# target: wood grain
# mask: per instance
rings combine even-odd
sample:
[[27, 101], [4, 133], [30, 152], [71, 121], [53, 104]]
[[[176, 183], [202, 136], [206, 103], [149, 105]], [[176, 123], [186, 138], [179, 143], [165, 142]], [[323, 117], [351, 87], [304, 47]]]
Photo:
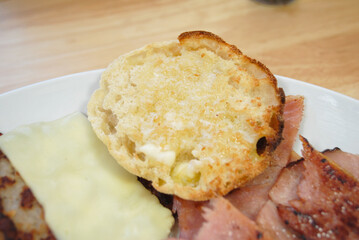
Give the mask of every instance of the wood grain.
[[97, 1], [93, 0], [0, 0], [0, 93], [23, 86], [63, 75], [106, 67], [116, 57], [150, 42], [175, 39], [179, 33], [190, 30], [206, 30], [218, 34], [228, 42], [236, 45], [246, 54], [264, 63], [275, 74], [287, 76], [324, 87], [347, 95], [359, 100], [359, 0], [295, 0], [290, 4], [282, 6], [265, 5], [249, 0], [201, 0], [197, 1], [183, 0], [116, 0]]

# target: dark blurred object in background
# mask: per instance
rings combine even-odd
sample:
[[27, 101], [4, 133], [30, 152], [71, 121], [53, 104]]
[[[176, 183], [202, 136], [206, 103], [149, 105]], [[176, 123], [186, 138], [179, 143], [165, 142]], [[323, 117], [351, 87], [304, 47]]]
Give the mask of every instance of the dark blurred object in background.
[[293, 1], [294, 0], [254, 0], [254, 1], [266, 4], [279, 5], [283, 4], [287, 4]]

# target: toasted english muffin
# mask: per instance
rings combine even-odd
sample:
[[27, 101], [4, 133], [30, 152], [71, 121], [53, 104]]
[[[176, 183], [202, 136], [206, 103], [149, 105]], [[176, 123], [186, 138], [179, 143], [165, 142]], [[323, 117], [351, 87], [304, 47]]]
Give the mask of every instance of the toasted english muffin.
[[124, 55], [113, 61], [102, 75], [99, 89], [94, 92], [88, 104], [88, 117], [97, 135], [106, 145], [114, 158], [131, 173], [151, 181], [154, 187], [161, 192], [192, 200], [206, 200], [216, 196], [223, 195], [245, 183], [262, 172], [269, 164], [269, 156], [281, 139], [283, 98], [283, 92], [277, 88], [276, 78], [263, 64], [244, 55], [234, 46], [228, 44], [212, 33], [199, 31], [181, 33], [177, 41], [153, 43]]

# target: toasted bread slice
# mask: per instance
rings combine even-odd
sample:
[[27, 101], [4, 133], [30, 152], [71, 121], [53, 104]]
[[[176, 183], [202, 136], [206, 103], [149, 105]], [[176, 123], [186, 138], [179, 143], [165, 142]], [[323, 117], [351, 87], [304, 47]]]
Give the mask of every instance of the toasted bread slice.
[[228, 44], [212, 33], [199, 31], [181, 33], [178, 40], [151, 44], [122, 56], [112, 62], [102, 75], [99, 89], [94, 92], [88, 104], [88, 116], [97, 135], [107, 146], [113, 157], [125, 168], [132, 173], [150, 181], [158, 191], [192, 200], [206, 200], [216, 196], [223, 195], [245, 183], [259, 174], [268, 166], [269, 156], [281, 138], [283, 98], [283, 93], [277, 86], [276, 79], [264, 65], [244, 55], [234, 46]]

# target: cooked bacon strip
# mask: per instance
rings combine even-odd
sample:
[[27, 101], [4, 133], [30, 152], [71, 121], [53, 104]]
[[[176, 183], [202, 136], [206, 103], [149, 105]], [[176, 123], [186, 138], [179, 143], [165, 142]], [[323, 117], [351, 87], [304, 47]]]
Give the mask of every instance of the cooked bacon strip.
[[322, 154], [315, 150], [309, 144], [306, 139], [301, 138], [303, 145], [303, 152], [305, 172], [303, 172], [304, 177], [298, 186], [298, 195], [299, 199], [290, 201], [290, 206], [278, 205], [279, 214], [286, 223], [305, 237], [309, 239], [359, 239], [359, 182], [350, 175], [346, 174], [338, 165]]
[[333, 148], [335, 149], [323, 151], [323, 154], [332, 160], [342, 168], [354, 177], [359, 181], [359, 155], [344, 152], [338, 148]]
[[283, 221], [279, 216], [277, 210], [276, 205], [270, 200], [268, 200], [264, 206], [260, 211], [256, 220], [257, 223], [260, 228], [273, 239], [280, 240], [295, 240], [299, 239], [296, 233], [289, 228]]
[[228, 201], [221, 197], [220, 198], [212, 199], [210, 202], [210, 208], [204, 208], [204, 217], [206, 221], [201, 228], [194, 240], [209, 240], [207, 239], [216, 240], [237, 240], [269, 239], [259, 228], [256, 223], [250, 220], [237, 209]]
[[179, 227], [180, 231], [179, 237], [185, 239], [192, 239], [198, 231], [202, 225], [204, 221], [202, 208], [205, 206], [208, 206], [208, 201], [204, 202], [191, 201], [182, 199], [174, 195], [173, 204], [173, 212], [177, 212], [178, 222]]
[[273, 164], [278, 165], [283, 167], [287, 164], [290, 159], [294, 142], [297, 136], [303, 115], [304, 105], [304, 98], [301, 96], [286, 96], [286, 102], [284, 108], [283, 114], [284, 122], [284, 128], [282, 134], [283, 139], [275, 151], [273, 158]]
[[247, 186], [234, 191], [226, 196], [226, 199], [230, 201], [234, 206], [246, 216], [251, 219], [254, 220], [260, 210], [268, 200], [268, 193], [271, 188], [272, 184], [264, 184], [262, 185]]
[[269, 192], [269, 196], [272, 201], [276, 204], [280, 204], [284, 205], [289, 206], [289, 201], [294, 199], [298, 199], [297, 192], [297, 187], [299, 184], [303, 174], [304, 168], [303, 159], [296, 162], [292, 162], [285, 168], [281, 172], [276, 182], [272, 188]]

